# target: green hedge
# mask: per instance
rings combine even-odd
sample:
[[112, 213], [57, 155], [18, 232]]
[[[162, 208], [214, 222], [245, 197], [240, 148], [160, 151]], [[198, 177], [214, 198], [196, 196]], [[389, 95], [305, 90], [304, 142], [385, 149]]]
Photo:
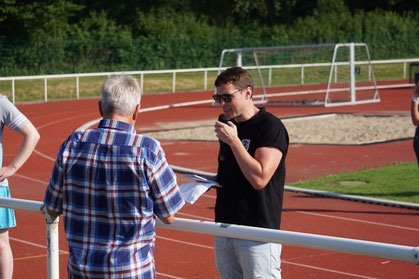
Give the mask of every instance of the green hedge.
[[[338, 13], [333, 12], [327, 13], [314, 12], [312, 16], [298, 19], [290, 26], [281, 25], [271, 27], [254, 23], [239, 27], [229, 26], [218, 28], [209, 24], [204, 20], [198, 21], [191, 15], [178, 15], [162, 18], [158, 15], [148, 14], [139, 17], [132, 30], [122, 30], [106, 21], [106, 15], [96, 15], [95, 22], [85, 22], [75, 27], [73, 32], [56, 38], [38, 37], [13, 43], [4, 38], [0, 40], [0, 75], [5, 76], [120, 71], [214, 67], [218, 66], [221, 51], [226, 48], [299, 45], [352, 42], [365, 42], [369, 47], [373, 59], [419, 58], [419, 46], [418, 15], [408, 14], [403, 16], [390, 12], [377, 11], [366, 13], [360, 11], [353, 14], [344, 9]], [[99, 26], [97, 32], [90, 31], [95, 24]], [[101, 23], [107, 28], [99, 28]]]

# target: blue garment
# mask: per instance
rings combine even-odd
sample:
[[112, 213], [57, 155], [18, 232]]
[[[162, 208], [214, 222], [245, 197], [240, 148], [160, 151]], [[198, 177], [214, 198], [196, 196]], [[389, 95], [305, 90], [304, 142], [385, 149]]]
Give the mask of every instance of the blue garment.
[[[16, 226], [16, 219], [14, 214], [14, 210], [9, 208], [0, 208], [0, 229], [6, 229], [11, 228]], [[9, 187], [1, 186], [0, 187], [0, 197], [7, 198], [11, 198]]]
[[184, 204], [177, 185], [176, 177], [166, 160], [164, 152], [159, 143], [152, 138], [136, 134], [133, 126], [127, 123], [105, 119], [99, 122], [99, 128], [74, 133], [63, 143], [59, 151], [45, 196], [44, 202], [49, 210], [63, 213], [65, 230], [69, 248], [69, 256], [68, 269], [70, 278], [155, 278], [155, 271], [153, 254], [155, 241], [155, 226], [156, 216], [167, 217], [176, 213]]

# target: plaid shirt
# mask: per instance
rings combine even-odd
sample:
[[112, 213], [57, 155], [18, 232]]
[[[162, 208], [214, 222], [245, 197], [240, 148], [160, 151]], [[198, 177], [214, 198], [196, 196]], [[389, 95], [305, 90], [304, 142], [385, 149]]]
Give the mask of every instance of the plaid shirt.
[[63, 213], [65, 232], [69, 248], [68, 272], [70, 278], [155, 278], [154, 256], [155, 228], [156, 216], [167, 217], [176, 213], [184, 204], [178, 188], [175, 175], [169, 166], [159, 142], [149, 137], [136, 134], [133, 126], [127, 123], [103, 119], [98, 128], [74, 133], [61, 145], [45, 196], [44, 203], [49, 210]]

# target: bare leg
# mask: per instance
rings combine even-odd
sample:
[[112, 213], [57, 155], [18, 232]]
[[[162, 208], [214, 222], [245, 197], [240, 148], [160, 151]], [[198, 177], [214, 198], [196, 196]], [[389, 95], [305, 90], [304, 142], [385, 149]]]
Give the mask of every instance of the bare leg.
[[13, 257], [11, 249], [9, 242], [9, 238], [8, 229], [0, 229], [0, 279], [11, 279], [13, 274]]

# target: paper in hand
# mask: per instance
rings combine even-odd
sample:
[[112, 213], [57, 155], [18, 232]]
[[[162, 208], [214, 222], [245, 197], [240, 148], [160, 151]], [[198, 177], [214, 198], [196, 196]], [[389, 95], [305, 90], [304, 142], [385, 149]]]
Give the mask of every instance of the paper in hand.
[[219, 185], [216, 181], [212, 181], [200, 176], [193, 174], [184, 174], [184, 176], [190, 179], [195, 180], [197, 181], [195, 182], [190, 182], [182, 184], [179, 186], [182, 197], [185, 201], [191, 204], [193, 204], [201, 195], [207, 191], [213, 186]]

